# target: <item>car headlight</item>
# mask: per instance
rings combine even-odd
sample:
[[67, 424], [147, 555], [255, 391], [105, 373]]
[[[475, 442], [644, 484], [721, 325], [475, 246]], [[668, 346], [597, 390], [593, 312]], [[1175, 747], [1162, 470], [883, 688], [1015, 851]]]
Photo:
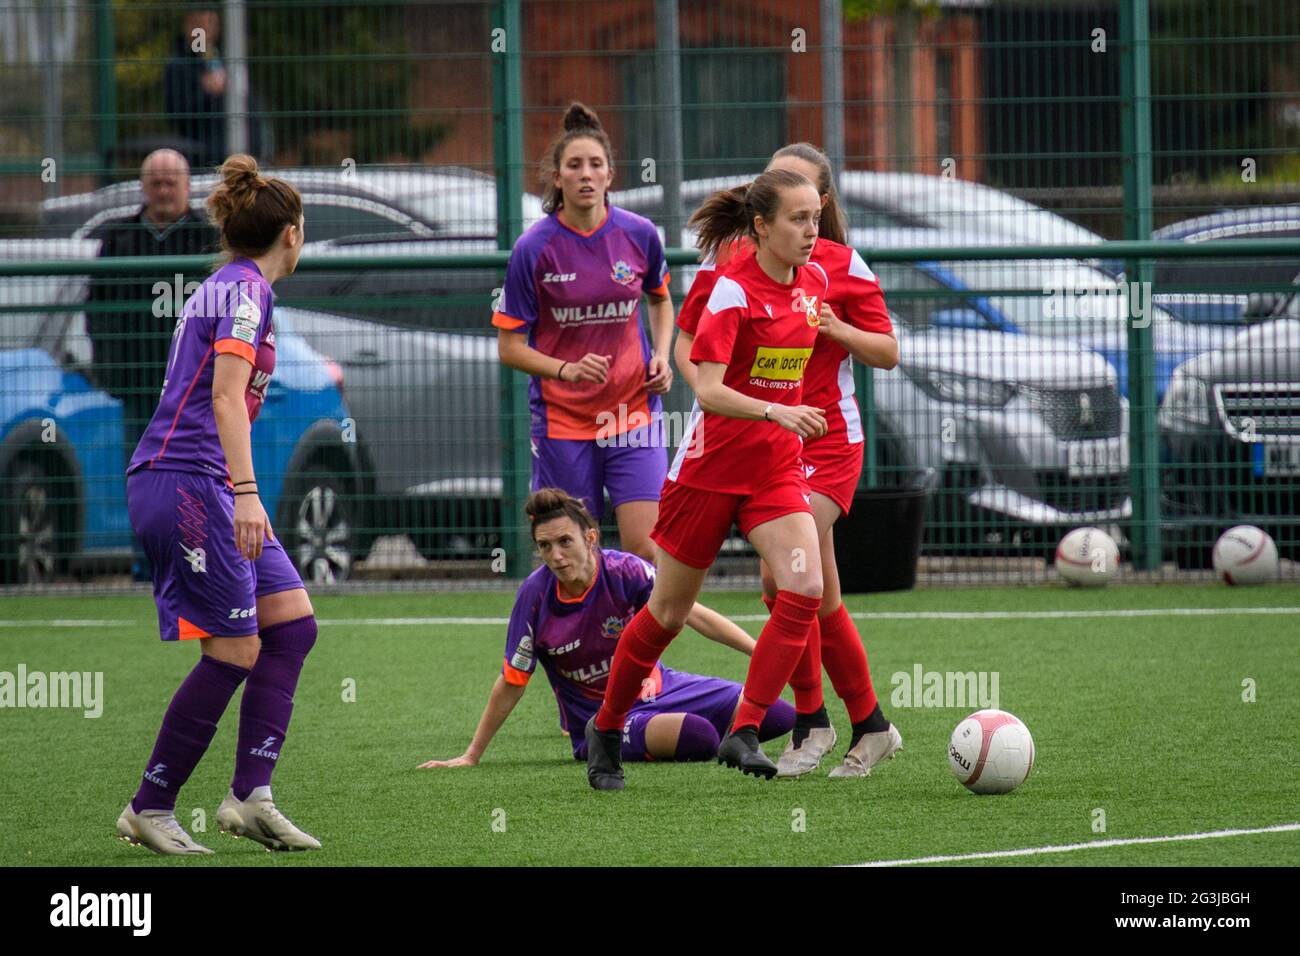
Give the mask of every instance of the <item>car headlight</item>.
[[1203, 426], [1210, 424], [1210, 413], [1207, 384], [1202, 380], [1176, 373], [1171, 379], [1159, 411], [1159, 424], [1164, 427], [1170, 427], [1179, 422], [1189, 423]]
[[1016, 393], [1016, 387], [1011, 383], [912, 368], [907, 373], [925, 393], [934, 399], [947, 402], [994, 407], [1004, 407]]

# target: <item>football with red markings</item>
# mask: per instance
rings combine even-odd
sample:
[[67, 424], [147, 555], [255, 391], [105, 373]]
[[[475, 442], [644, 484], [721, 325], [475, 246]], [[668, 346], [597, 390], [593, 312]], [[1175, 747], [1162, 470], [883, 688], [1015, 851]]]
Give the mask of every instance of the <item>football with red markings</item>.
[[948, 753], [949, 765], [957, 779], [968, 789], [977, 794], [1006, 794], [1017, 788], [1028, 777], [1034, 763], [1034, 742], [1026, 725], [1014, 715], [1001, 710], [985, 709], [974, 713], [962, 720], [952, 733]]

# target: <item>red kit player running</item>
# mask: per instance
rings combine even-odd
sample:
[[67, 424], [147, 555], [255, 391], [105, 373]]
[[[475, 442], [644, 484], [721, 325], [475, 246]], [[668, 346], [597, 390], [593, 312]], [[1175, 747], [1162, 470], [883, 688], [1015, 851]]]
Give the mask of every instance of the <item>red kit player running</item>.
[[[812, 772], [837, 740], [823, 704], [821, 670], [823, 662], [837, 695], [844, 701], [852, 724], [851, 746], [842, 764], [831, 771], [834, 777], [860, 777], [901, 748], [901, 735], [882, 715], [871, 680], [866, 652], [856, 628], [841, 600], [832, 531], [833, 523], [849, 511], [863, 464], [863, 435], [854, 392], [851, 358], [877, 368], [894, 368], [899, 351], [877, 279], [858, 254], [845, 244], [845, 218], [836, 198], [830, 165], [824, 153], [808, 143], [785, 146], [772, 157], [768, 170], [785, 169], [804, 174], [817, 184], [822, 206], [819, 237], [810, 261], [822, 265], [831, 281], [827, 302], [822, 306], [818, 340], [804, 376], [804, 401], [826, 410], [827, 434], [805, 441], [802, 459], [817, 527], [823, 573], [823, 601], [804, 654], [790, 681], [796, 700], [797, 722], [790, 742], [778, 763], [778, 777], [796, 777]], [[723, 250], [733, 255], [721, 271], [708, 262], [698, 274], [678, 316], [679, 335], [674, 353], [679, 368], [692, 386], [697, 373], [690, 359], [695, 333], [722, 271], [754, 253], [747, 242]], [[763, 563], [764, 601], [773, 609], [778, 586], [769, 565]]]
[[702, 317], [691, 357], [697, 364], [696, 409], [664, 485], [655, 530], [658, 573], [648, 601], [625, 628], [613, 660], [602, 707], [586, 726], [589, 783], [596, 789], [623, 789], [620, 748], [623, 726], [645, 679], [684, 624], [714, 558], [735, 523], [772, 569], [777, 589], [772, 616], [758, 638], [736, 717], [717, 754], [720, 760], [747, 773], [772, 777], [778, 768], [759, 748], [757, 731], [767, 709], [777, 700], [801, 657], [822, 599], [820, 549], [800, 457], [802, 440], [826, 434], [827, 420], [821, 409], [801, 404], [801, 379], [817, 339], [820, 310], [828, 285], [824, 269], [808, 262], [816, 241], [822, 201], [808, 178], [786, 170], [772, 170], [750, 184], [715, 194], [691, 217], [706, 255], [747, 235], [757, 251], [720, 277]]

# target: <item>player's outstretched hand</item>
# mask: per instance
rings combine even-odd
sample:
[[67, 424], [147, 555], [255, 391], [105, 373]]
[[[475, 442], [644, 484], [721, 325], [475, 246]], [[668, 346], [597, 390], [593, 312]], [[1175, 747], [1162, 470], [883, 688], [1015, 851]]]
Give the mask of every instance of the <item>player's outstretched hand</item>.
[[475, 766], [478, 762], [477, 758], [472, 757], [467, 753], [449, 760], [430, 760], [418, 766], [417, 769], [445, 768]]
[[774, 405], [769, 413], [770, 418], [781, 426], [805, 439], [821, 437], [827, 433], [827, 424], [823, 409], [803, 405], [795, 406]]
[[648, 364], [648, 370], [647, 389], [650, 394], [665, 394], [671, 389], [673, 374], [670, 364], [666, 358], [656, 356], [652, 356]]
[[573, 382], [590, 382], [602, 385], [606, 380], [613, 357], [589, 353], [576, 362], [570, 362], [563, 368], [563, 376], [566, 381]]
[[257, 494], [245, 494], [235, 495], [234, 520], [234, 530], [235, 540], [239, 553], [246, 558], [254, 561], [258, 559], [262, 552], [264, 540], [275, 540], [268, 517]]

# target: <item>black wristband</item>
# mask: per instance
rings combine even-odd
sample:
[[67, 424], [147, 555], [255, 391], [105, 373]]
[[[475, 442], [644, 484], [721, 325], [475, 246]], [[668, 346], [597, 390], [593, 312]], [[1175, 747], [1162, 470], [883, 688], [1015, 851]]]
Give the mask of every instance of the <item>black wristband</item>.
[[561, 366], [557, 372], [556, 379], [563, 381], [562, 377], [563, 369], [567, 366], [568, 362], [562, 362]]
[[256, 490], [250, 491], [238, 491], [234, 493], [234, 496], [247, 495], [256, 495], [260, 493]]
[[239, 487], [243, 485], [256, 484], [256, 480], [250, 480], [234, 483], [234, 487]]

